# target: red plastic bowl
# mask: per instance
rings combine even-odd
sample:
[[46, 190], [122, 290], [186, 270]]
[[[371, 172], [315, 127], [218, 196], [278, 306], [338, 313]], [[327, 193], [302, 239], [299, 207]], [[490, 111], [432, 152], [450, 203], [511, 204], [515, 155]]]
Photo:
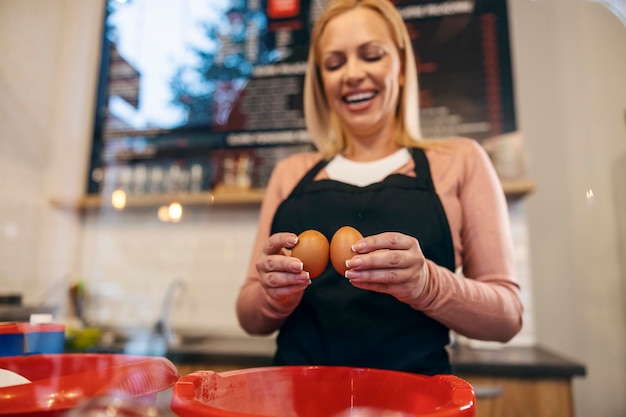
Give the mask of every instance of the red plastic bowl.
[[391, 415], [384, 412], [394, 412], [393, 416], [470, 417], [475, 415], [475, 394], [470, 384], [452, 375], [426, 376], [402, 372], [373, 369], [342, 367], [326, 367], [289, 366], [246, 369], [221, 373], [210, 371], [197, 371], [182, 378], [175, 384], [170, 407], [179, 417], [313, 417], [376, 416]]
[[131, 356], [119, 354], [51, 354], [43, 355], [19, 356], [0, 358], [0, 368], [10, 370], [29, 379], [32, 383], [0, 388], [0, 416], [39, 417], [52, 417], [61, 416], [78, 405], [84, 399], [113, 392], [118, 392], [129, 397], [147, 399], [173, 386], [179, 377], [176, 368], [167, 358]]

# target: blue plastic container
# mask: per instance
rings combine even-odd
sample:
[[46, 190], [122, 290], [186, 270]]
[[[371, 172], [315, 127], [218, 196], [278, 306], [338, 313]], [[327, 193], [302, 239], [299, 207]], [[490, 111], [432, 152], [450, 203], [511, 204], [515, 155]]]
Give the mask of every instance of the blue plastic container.
[[42, 353], [63, 353], [64, 345], [64, 325], [52, 323], [39, 324], [21, 323], [0, 323], [0, 357]]

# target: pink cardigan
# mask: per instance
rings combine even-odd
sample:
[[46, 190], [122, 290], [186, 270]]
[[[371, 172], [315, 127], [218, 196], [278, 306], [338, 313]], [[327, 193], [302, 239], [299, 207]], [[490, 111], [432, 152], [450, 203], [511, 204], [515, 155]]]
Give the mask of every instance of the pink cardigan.
[[[475, 140], [458, 138], [445, 140], [426, 148], [434, 186], [441, 200], [448, 219], [453, 240], [457, 273], [452, 272], [429, 261], [430, 279], [427, 288], [412, 306], [460, 334], [470, 338], [506, 342], [520, 331], [522, 324], [522, 306], [514, 269], [514, 254], [511, 239], [507, 205], [499, 180], [488, 157], [480, 145]], [[271, 176], [261, 208], [256, 239], [247, 278], [240, 291], [237, 307], [241, 326], [251, 333], [268, 333], [268, 329], [277, 330], [283, 319], [269, 316], [254, 263], [269, 235], [272, 219], [277, 208], [309, 169], [322, 158], [319, 153], [301, 153], [286, 158], [277, 164]], [[414, 177], [414, 163], [412, 159], [396, 172]], [[315, 179], [327, 178], [326, 172], [322, 170]]]

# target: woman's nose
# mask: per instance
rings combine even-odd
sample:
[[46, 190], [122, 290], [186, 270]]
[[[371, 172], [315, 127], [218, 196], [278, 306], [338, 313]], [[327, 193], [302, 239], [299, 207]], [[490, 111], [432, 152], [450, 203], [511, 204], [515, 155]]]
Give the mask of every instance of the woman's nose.
[[348, 60], [344, 68], [344, 81], [348, 83], [358, 81], [364, 78], [365, 72], [362, 66], [357, 60]]

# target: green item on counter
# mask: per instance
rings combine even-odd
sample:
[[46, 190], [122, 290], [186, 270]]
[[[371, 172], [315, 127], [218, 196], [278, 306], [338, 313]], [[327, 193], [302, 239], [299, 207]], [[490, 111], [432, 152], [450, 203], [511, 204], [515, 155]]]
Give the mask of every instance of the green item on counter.
[[81, 329], [70, 329], [66, 331], [66, 335], [65, 346], [66, 350], [85, 350], [97, 345], [100, 339], [101, 333], [100, 329], [92, 327], [88, 327]]

